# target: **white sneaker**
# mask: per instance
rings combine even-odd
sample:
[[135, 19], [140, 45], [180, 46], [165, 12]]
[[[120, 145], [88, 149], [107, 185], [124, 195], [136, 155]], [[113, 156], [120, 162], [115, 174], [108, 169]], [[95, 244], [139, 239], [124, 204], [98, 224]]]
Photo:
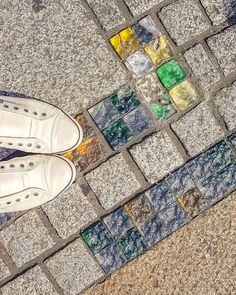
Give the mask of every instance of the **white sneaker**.
[[14, 97], [0, 96], [0, 147], [15, 149], [31, 153], [64, 153], [74, 149], [81, 143], [83, 135], [80, 125], [71, 117], [58, 108], [48, 103], [35, 99]]
[[0, 162], [0, 213], [12, 212], [16, 211], [25, 210], [41, 205], [53, 199], [68, 188], [74, 181], [76, 173], [75, 168], [73, 163], [67, 159], [60, 156], [52, 155], [31, 155], [29, 156], [16, 158], [6, 161]]

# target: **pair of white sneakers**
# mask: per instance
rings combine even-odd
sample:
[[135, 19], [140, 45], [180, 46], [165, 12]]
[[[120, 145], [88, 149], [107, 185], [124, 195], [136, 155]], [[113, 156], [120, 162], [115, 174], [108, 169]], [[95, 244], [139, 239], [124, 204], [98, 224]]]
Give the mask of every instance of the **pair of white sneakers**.
[[83, 137], [83, 133], [79, 124], [71, 117], [58, 108], [50, 104], [35, 99], [14, 97], [0, 96], [0, 147], [15, 149], [32, 154], [27, 156], [14, 158], [10, 160], [0, 162], [0, 213], [11, 212], [29, 209], [43, 204], [53, 199], [68, 188], [72, 184], [75, 179], [76, 171], [73, 163], [62, 156], [55, 154], [62, 154], [76, 148], [81, 142]]

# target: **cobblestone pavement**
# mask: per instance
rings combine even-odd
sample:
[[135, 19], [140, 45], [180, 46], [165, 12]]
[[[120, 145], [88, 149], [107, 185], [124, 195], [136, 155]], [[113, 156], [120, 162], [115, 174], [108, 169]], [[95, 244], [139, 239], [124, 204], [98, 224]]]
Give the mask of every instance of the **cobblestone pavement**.
[[[76, 181], [70, 189], [54, 200], [36, 209], [12, 214], [8, 213], [0, 215], [0, 295], [57, 294], [80, 294], [94, 284], [102, 281], [113, 272], [115, 277], [134, 265], [136, 260], [123, 267], [127, 263], [160, 241], [160, 250], [151, 250], [137, 260], [138, 268], [145, 270], [145, 255], [167, 256], [171, 253], [173, 262], [179, 251], [190, 245], [181, 237], [181, 233], [196, 232], [196, 236], [202, 234], [203, 244], [205, 236], [200, 230], [210, 223], [218, 223], [217, 237], [233, 219], [220, 223], [216, 217], [226, 208], [232, 216], [235, 203], [229, 196], [236, 188], [236, 3], [232, 0], [86, 0], [55, 0], [2, 0], [0, 4], [0, 66], [0, 90], [4, 95], [29, 96], [52, 102], [77, 118], [84, 131], [84, 140], [77, 149], [65, 155], [75, 163], [78, 174]], [[166, 290], [164, 294], [198, 294], [227, 294], [214, 289], [213, 284], [202, 291], [197, 289], [179, 292]], [[0, 149], [0, 160], [16, 156], [18, 152], [6, 149]], [[106, 288], [106, 284], [91, 289], [87, 294], [97, 294]], [[196, 254], [197, 265], [202, 269], [206, 266], [206, 261]], [[209, 245], [214, 238], [213, 234], [205, 237]], [[175, 280], [186, 281], [187, 273]], [[177, 240], [180, 249], [171, 247]], [[234, 294], [236, 287], [231, 285], [230, 294]], [[232, 241], [225, 235], [228, 248]]]

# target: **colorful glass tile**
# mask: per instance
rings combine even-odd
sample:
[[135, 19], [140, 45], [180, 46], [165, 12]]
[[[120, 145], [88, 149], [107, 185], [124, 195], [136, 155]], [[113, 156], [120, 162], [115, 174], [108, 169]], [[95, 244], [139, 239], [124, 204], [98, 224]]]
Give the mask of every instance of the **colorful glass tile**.
[[207, 204], [204, 197], [198, 187], [195, 187], [184, 194], [178, 198], [178, 201], [181, 207], [183, 208], [187, 215], [189, 219], [193, 218], [198, 215], [201, 211], [207, 207]]
[[143, 76], [149, 73], [153, 68], [153, 64], [148, 56], [141, 51], [137, 51], [131, 55], [126, 59], [125, 64], [128, 69], [134, 73], [139, 77]]
[[113, 93], [110, 97], [109, 95], [109, 99], [116, 108], [121, 116], [127, 113], [140, 105], [140, 102], [139, 102], [131, 88], [128, 86], [122, 88], [115, 93]]
[[154, 36], [160, 36], [161, 34], [161, 33], [158, 29], [156, 25], [152, 19], [151, 16], [147, 16], [145, 17], [138, 22], [140, 26], [141, 26], [146, 29], [146, 31], [150, 32]]
[[185, 167], [181, 167], [173, 173], [169, 175], [166, 179], [166, 181], [168, 184], [171, 190], [176, 197], [181, 196], [181, 195], [196, 186], [190, 174], [186, 168]]
[[167, 119], [171, 117], [176, 111], [173, 104], [172, 105], [171, 97], [168, 95], [164, 95], [162, 99], [158, 99], [158, 101], [149, 103], [148, 107], [149, 107], [152, 112], [157, 119]]
[[126, 28], [114, 36], [110, 38], [110, 42], [113, 47], [122, 60], [126, 59], [130, 54], [134, 52], [140, 48], [140, 44], [132, 29], [130, 28]]
[[222, 175], [218, 174], [219, 175], [212, 175], [198, 184], [199, 187], [202, 193], [204, 194], [205, 198], [209, 205], [211, 205], [222, 199], [227, 191], [227, 189], [224, 183]]
[[236, 189], [236, 162], [233, 163], [226, 167], [218, 173], [221, 175], [224, 182], [226, 188], [228, 192], [230, 192]]
[[89, 138], [88, 138], [81, 143], [75, 150], [68, 152], [64, 155], [65, 157], [70, 159], [75, 165], [78, 171], [82, 171], [88, 167], [90, 165], [97, 162], [99, 160], [105, 156], [106, 152], [104, 147], [101, 143], [99, 139], [96, 135], [93, 136]]
[[94, 131], [92, 127], [89, 124], [85, 116], [83, 115], [85, 114], [81, 114], [76, 117], [76, 120], [80, 125], [83, 131], [83, 139], [87, 139], [86, 138], [91, 136], [94, 135]]
[[136, 84], [136, 88], [138, 92], [142, 95], [146, 102], [149, 103], [156, 100], [158, 96], [160, 96], [162, 93], [157, 76], [156, 74], [152, 72], [138, 80], [137, 80]]
[[96, 253], [105, 247], [113, 242], [113, 240], [112, 236], [106, 227], [102, 222], [97, 222], [99, 223], [94, 224], [89, 228], [82, 232], [81, 235], [86, 244], [87, 244], [93, 253]]
[[189, 172], [195, 183], [197, 183], [203, 179], [205, 179], [209, 177], [209, 176], [213, 174], [213, 168], [211, 164], [206, 157], [204, 153], [201, 154], [192, 160], [189, 161], [185, 166]]
[[159, 241], [165, 237], [168, 233], [168, 232], [161, 221], [158, 214], [155, 215], [144, 223], [140, 228], [141, 231], [143, 235], [149, 246], [151, 246]]
[[121, 145], [127, 143], [130, 138], [132, 137], [132, 133], [131, 131], [123, 119], [118, 119], [118, 120], [114, 122], [108, 127], [102, 131], [103, 134], [109, 144], [113, 150], [117, 150]]
[[161, 63], [162, 63], [169, 60], [173, 57], [173, 54], [170, 46], [165, 36], [161, 36], [161, 37], [145, 47], [144, 49], [147, 54], [150, 58], [153, 63], [157, 66], [161, 65]]
[[138, 226], [143, 223], [154, 214], [154, 209], [153, 207], [146, 196], [147, 195], [141, 195], [126, 203], [124, 206], [126, 210], [130, 216], [134, 223], [134, 224]]
[[13, 216], [12, 215], [11, 213], [4, 213], [0, 214], [0, 227], [2, 225], [9, 220], [11, 220], [9, 219]]
[[159, 216], [161, 220], [166, 228], [169, 234], [176, 230], [187, 222], [187, 218], [186, 214], [177, 201], [165, 208], [161, 211], [159, 212]]
[[122, 238], [118, 241], [118, 245], [121, 250], [124, 254], [128, 260], [130, 260], [134, 258], [139, 254], [146, 250], [147, 245], [139, 231], [136, 229], [130, 229], [132, 230], [128, 231], [127, 235]]
[[118, 111], [111, 102], [109, 98], [105, 99], [88, 110], [91, 116], [95, 122], [97, 126], [101, 129], [105, 128], [106, 127], [120, 116], [120, 115]]
[[175, 60], [172, 60], [160, 66], [157, 70], [157, 75], [164, 86], [165, 88], [169, 89], [181, 82], [186, 78], [186, 73], [185, 71], [179, 63]]
[[134, 25], [133, 24], [132, 28], [135, 33], [135, 34], [142, 45], [147, 44], [152, 40], [153, 36], [154, 35], [150, 32], [145, 29], [147, 28], [145, 28], [141, 25], [139, 24], [141, 23], [138, 23]]
[[196, 91], [192, 84], [188, 81], [186, 80], [173, 88], [173, 89], [170, 90], [170, 94], [176, 106], [179, 110], [184, 110], [186, 109], [193, 103], [197, 100], [198, 96]]
[[96, 258], [106, 273], [108, 273], [108, 274], [113, 272], [122, 266], [126, 261], [126, 260], [123, 254], [119, 248], [115, 243], [112, 244], [103, 249], [95, 255]]
[[150, 189], [145, 193], [148, 197], [152, 205], [153, 205], [157, 212], [162, 210], [163, 209], [167, 206], [175, 201], [175, 197], [173, 193], [165, 180], [162, 180], [162, 181], [158, 183], [153, 187]]
[[121, 237], [123, 235], [130, 229], [134, 226], [130, 218], [124, 208], [120, 207], [120, 208], [116, 210], [110, 214], [108, 216], [104, 217], [103, 221], [106, 225], [109, 230], [115, 238]]
[[208, 150], [207, 150], [205, 154], [207, 159], [215, 170], [220, 170], [234, 161], [234, 156], [229, 146], [227, 145], [225, 141], [222, 141]]
[[149, 118], [143, 107], [139, 107], [139, 108], [132, 111], [124, 117], [124, 120], [127, 125], [135, 136], [139, 135], [141, 133], [145, 130], [149, 128], [151, 125], [150, 119]]

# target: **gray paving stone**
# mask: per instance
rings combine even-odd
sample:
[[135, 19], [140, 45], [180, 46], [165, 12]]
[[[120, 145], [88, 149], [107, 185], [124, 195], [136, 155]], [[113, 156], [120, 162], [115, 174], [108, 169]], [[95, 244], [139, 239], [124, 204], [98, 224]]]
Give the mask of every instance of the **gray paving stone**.
[[213, 23], [214, 25], [218, 25], [223, 22], [230, 20], [235, 17], [236, 2], [233, 0], [201, 0], [201, 2], [205, 9], [209, 17]]
[[87, 174], [85, 177], [90, 186], [97, 196], [102, 206], [106, 209], [108, 209], [114, 206], [119, 202], [128, 197], [135, 192], [140, 188], [140, 184], [131, 170], [129, 166], [124, 159], [122, 154], [118, 154], [102, 164], [98, 167]]
[[207, 41], [212, 51], [218, 60], [221, 67], [224, 72], [225, 76], [226, 75], [230, 73], [236, 69], [236, 45], [235, 47], [236, 41], [236, 25], [235, 25], [214, 36], [210, 37]]
[[95, 281], [103, 276], [103, 272], [98, 264], [91, 257], [81, 240], [77, 239], [62, 250], [58, 252], [53, 256], [46, 261], [46, 265], [53, 276], [57, 282], [63, 290], [65, 295], [74, 295], [83, 290], [89, 285]]
[[30, 211], [18, 219], [13, 223], [7, 227], [2, 229], [0, 233], [0, 240], [15, 263], [19, 267], [23, 265], [27, 262], [33, 259], [52, 247], [54, 243], [51, 237], [39, 218], [35, 212]]
[[184, 0], [180, 0], [168, 6], [163, 8], [159, 14], [159, 18], [160, 17], [165, 27], [174, 41], [175, 41], [177, 45], [181, 45], [205, 31], [209, 27], [203, 16], [198, 6], [194, 1]]
[[203, 88], [208, 89], [214, 85], [214, 84], [220, 80], [220, 75], [216, 68], [211, 61], [207, 55], [207, 54], [202, 46], [203, 45], [198, 44], [197, 45], [190, 49], [185, 52], [184, 55], [187, 62], [191, 68], [198, 81]]
[[50, 0], [45, 4], [45, 8], [36, 13], [33, 8], [31, 0], [20, 1], [12, 0], [10, 5], [8, 0], [3, 0], [0, 4], [0, 17], [1, 21], [0, 44], [0, 62], [1, 66], [0, 77], [0, 90], [19, 92], [45, 100], [58, 105], [71, 114], [77, 114], [80, 110], [93, 104], [125, 83], [126, 79], [126, 72], [112, 54], [101, 35], [99, 29], [81, 3], [75, 0], [59, 2]]
[[226, 124], [228, 129], [231, 130], [235, 128], [236, 128], [236, 82], [235, 82], [230, 86], [228, 87], [223, 89], [215, 95], [214, 102], [218, 109]]
[[159, 132], [149, 137], [141, 143], [136, 145], [130, 150], [131, 154], [145, 176], [150, 183], [153, 183], [162, 178], [170, 172], [184, 163], [183, 159], [176, 149], [167, 133], [163, 132]]
[[125, 0], [125, 2], [133, 15], [136, 16], [141, 13], [143, 13], [149, 9], [150, 9], [156, 5], [164, 1], [162, 0]]
[[113, 0], [106, 1], [100, 0], [87, 0], [88, 3], [96, 15], [100, 23], [105, 30], [108, 30], [121, 24], [125, 22], [126, 20], [115, 1]]
[[12, 281], [3, 286], [1, 289], [3, 295], [56, 295], [58, 294], [54, 289], [52, 285], [44, 274], [39, 266], [35, 266], [35, 267], [29, 270]]
[[82, 190], [78, 184], [73, 184], [69, 189], [53, 200], [49, 202], [42, 206], [43, 209], [46, 213], [51, 223], [57, 231], [62, 238], [66, 238], [78, 231], [82, 227], [90, 222], [97, 217], [93, 207], [86, 197], [83, 193]]
[[204, 150], [212, 144], [222, 138], [224, 134], [223, 133], [215, 118], [212, 114], [208, 108], [205, 103], [201, 103], [195, 108], [186, 114], [175, 123], [171, 124], [174, 131], [180, 139], [191, 156], [194, 156]]
[[0, 259], [0, 281], [7, 277], [9, 274], [10, 276], [10, 272], [8, 268], [5, 264], [1, 258]]

